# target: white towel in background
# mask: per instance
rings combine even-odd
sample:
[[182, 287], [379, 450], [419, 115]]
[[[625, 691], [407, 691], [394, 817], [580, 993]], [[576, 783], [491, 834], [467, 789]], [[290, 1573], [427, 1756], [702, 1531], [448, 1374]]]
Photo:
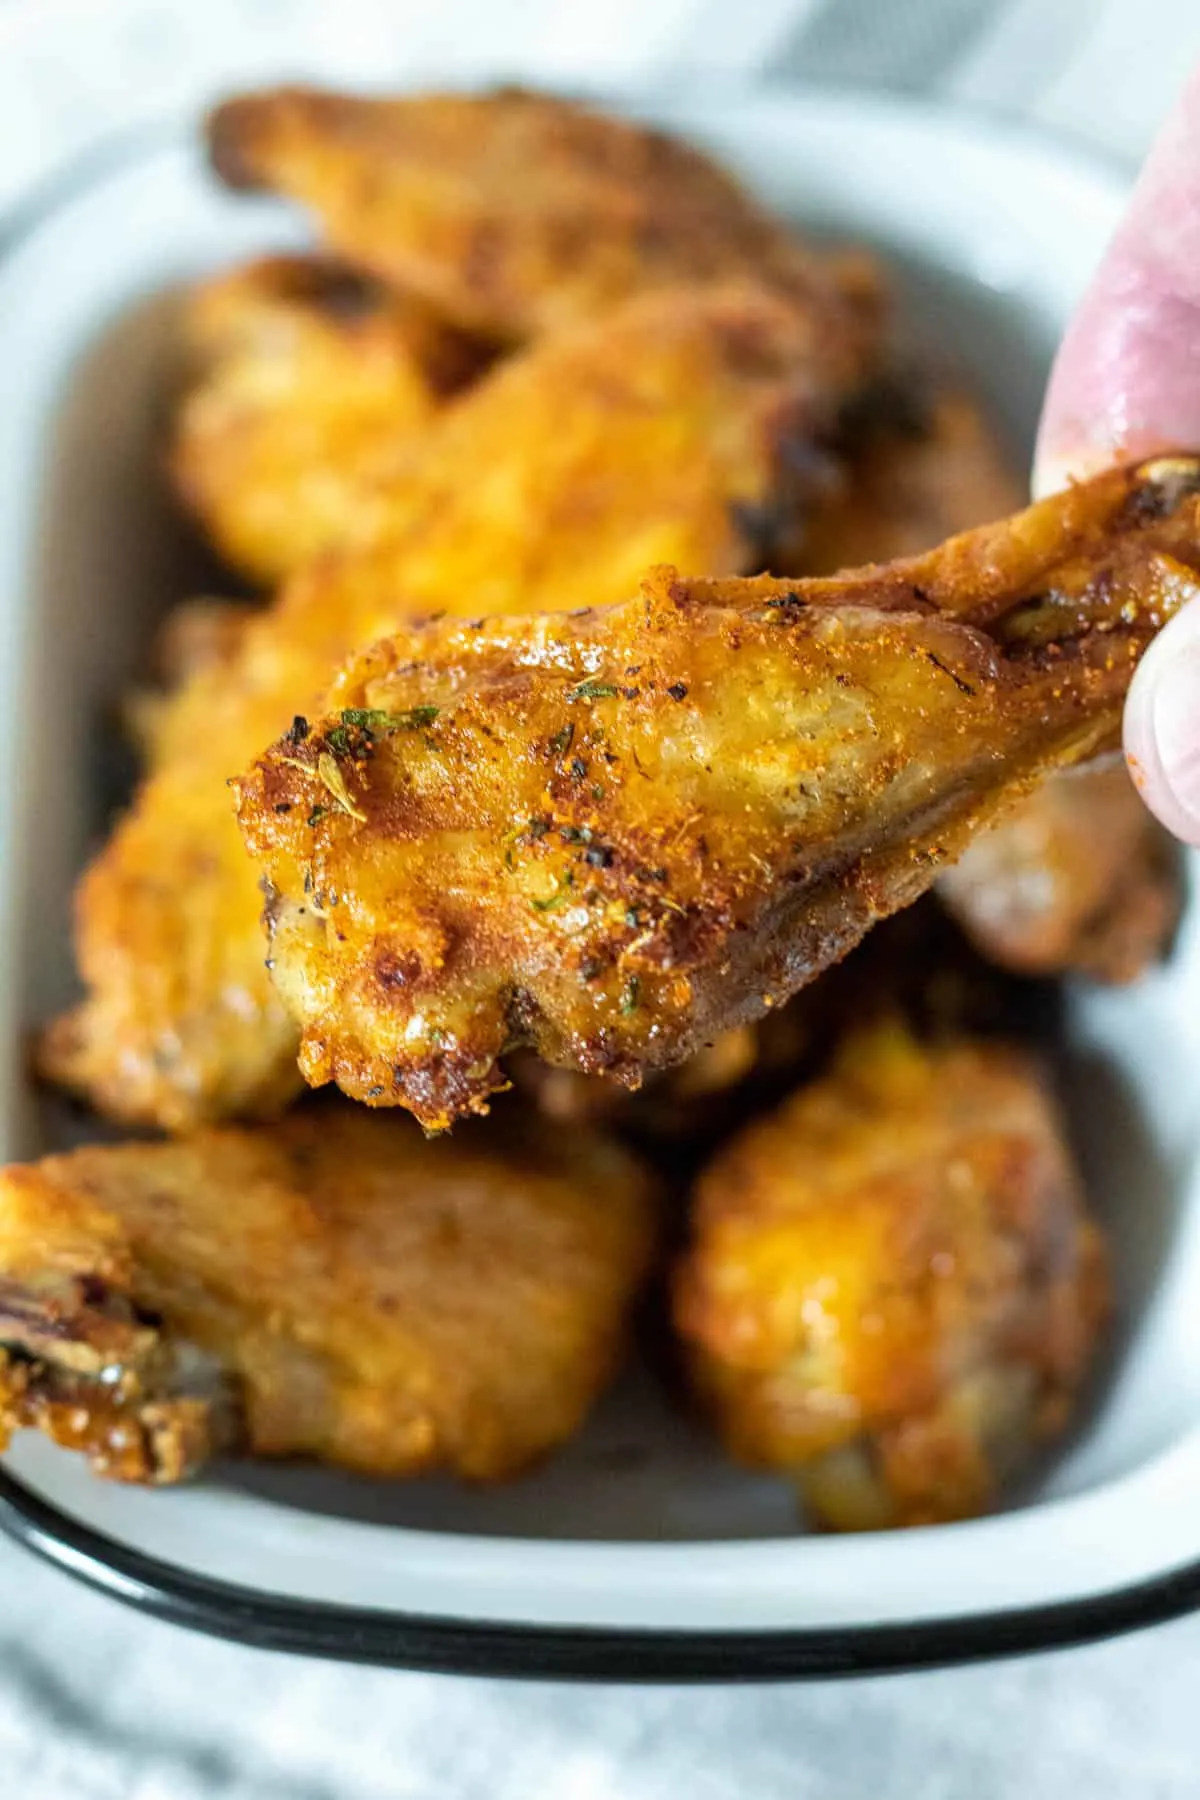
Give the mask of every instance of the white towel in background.
[[[743, 1800], [1192, 1800], [1200, 1792], [1199, 1621], [1060, 1657], [863, 1683], [707, 1691], [557, 1688], [443, 1679], [280, 1659], [193, 1637], [119, 1609], [0, 1541], [0, 1798], [16, 1800]], [[632, 80], [857, 82], [939, 93], [968, 104], [1026, 114], [1126, 158], [1137, 156], [1200, 48], [1200, 0], [475, 0], [0, 0], [0, 210], [69, 157], [130, 123], [194, 106], [231, 83], [306, 74], [332, 80], [385, 82], [389, 73]]]

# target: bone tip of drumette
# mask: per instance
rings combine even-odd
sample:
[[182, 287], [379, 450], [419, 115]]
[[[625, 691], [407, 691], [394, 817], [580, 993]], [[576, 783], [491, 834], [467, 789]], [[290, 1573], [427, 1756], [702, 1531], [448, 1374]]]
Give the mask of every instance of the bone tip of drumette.
[[222, 1383], [195, 1369], [186, 1374], [188, 1359], [167, 1342], [159, 1323], [105, 1274], [50, 1272], [24, 1278], [0, 1277], [0, 1440], [21, 1428], [36, 1428], [61, 1447], [81, 1452], [97, 1476], [147, 1485], [170, 1485], [190, 1477], [233, 1437], [233, 1414]]

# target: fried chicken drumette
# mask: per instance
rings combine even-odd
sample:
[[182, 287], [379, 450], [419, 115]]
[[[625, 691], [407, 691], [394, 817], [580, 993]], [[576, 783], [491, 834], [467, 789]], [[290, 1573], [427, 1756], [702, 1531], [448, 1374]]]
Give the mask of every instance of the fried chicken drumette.
[[1129, 983], [1163, 955], [1180, 917], [1183, 895], [1181, 859], [1176, 844], [1143, 805], [1123, 763], [1053, 775], [1008, 816], [978, 838], [958, 864], [943, 875], [938, 885], [944, 904], [983, 954], [999, 965], [1022, 974], [1045, 975], [1076, 973], [1107, 983]]
[[517, 339], [566, 326], [647, 289], [741, 279], [770, 283], [821, 314], [839, 315], [849, 294], [870, 310], [875, 295], [868, 271], [856, 263], [849, 283], [753, 201], [737, 182], [698, 150], [655, 130], [553, 96], [510, 88], [488, 93], [372, 98], [284, 87], [234, 98], [213, 112], [208, 132], [211, 163], [233, 189], [276, 191], [314, 212], [329, 243], [357, 265], [426, 298], [449, 317], [490, 338]]
[[270, 883], [267, 911], [276, 984], [302, 1029], [301, 1068], [313, 1085], [332, 1080], [368, 1104], [408, 1106], [432, 1129], [486, 1105], [506, 1050], [529, 1043], [547, 1060], [636, 1083], [644, 1070], [676, 1063], [723, 1032], [773, 1009], [853, 946], [876, 920], [912, 902], [983, 827], [1050, 769], [1086, 759], [1113, 741], [1133, 666], [1161, 622], [1200, 589], [1200, 460], [1176, 457], [1113, 472], [921, 557], [824, 581], [690, 580], [659, 570], [634, 602], [587, 614], [414, 627], [349, 665], [322, 720], [300, 723], [237, 784], [244, 837]]
[[835, 1530], [912, 1525], [972, 1515], [993, 1505], [1000, 1485], [1038, 1445], [1065, 1429], [1108, 1312], [1107, 1261], [1099, 1231], [1087, 1215], [1062, 1124], [1033, 1064], [1009, 1047], [960, 1038], [925, 1048], [900, 1025], [867, 1027], [846, 1039], [833, 1072], [729, 1144], [699, 1179], [691, 1245], [676, 1275], [674, 1309], [697, 1383], [731, 1452], [743, 1461], [792, 1473], [814, 1518]]
[[296, 1088], [295, 1032], [264, 973], [257, 874], [240, 841], [225, 780], [321, 696], [340, 660], [424, 608], [464, 616], [607, 601], [631, 590], [648, 558], [671, 556], [690, 566], [730, 571], [759, 565], [764, 518], [786, 515], [798, 477], [793, 452], [814, 434], [857, 373], [796, 309], [752, 289], [653, 295], [575, 333], [563, 333], [506, 362], [442, 416], [384, 541], [368, 552], [317, 566], [294, 579], [273, 606], [250, 621], [230, 657], [193, 679], [154, 719], [155, 766], [124, 820], [83, 879], [77, 902], [77, 954], [88, 993], [81, 1007], [51, 1028], [42, 1048], [42, 1068], [116, 1117], [187, 1130], [202, 1121], [277, 1108]]
[[[1181, 864], [1169, 837], [1142, 805], [1124, 769], [1116, 765], [1052, 776], [980, 839], [938, 884], [944, 902], [984, 955], [1016, 973], [1046, 976], [1075, 973], [1115, 984], [1132, 980], [1162, 955], [1180, 914]], [[927, 395], [911, 383], [884, 378], [861, 395], [846, 426], [849, 455], [805, 528], [800, 565], [803, 573], [825, 573], [922, 550], [947, 535], [1017, 507], [1021, 486], [977, 405], [962, 392], [947, 388]]]
[[97, 1473], [132, 1481], [176, 1481], [221, 1449], [263, 1457], [306, 1455], [368, 1474], [398, 1476], [440, 1467], [480, 1480], [507, 1476], [574, 1434], [617, 1362], [630, 1303], [648, 1268], [658, 1229], [649, 1179], [625, 1151], [587, 1134], [469, 1132], [432, 1145], [411, 1123], [341, 1107], [294, 1114], [276, 1126], [208, 1131], [189, 1140], [91, 1147], [0, 1172], [0, 1439], [26, 1425], [85, 1453]]
[[[1001, 442], [975, 399], [958, 387], [936, 384], [902, 367], [884, 368], [845, 406], [835, 434], [838, 457], [798, 530], [786, 574], [826, 574], [923, 550], [952, 535], [1018, 508], [1023, 490]], [[823, 982], [757, 1022], [734, 1028], [675, 1068], [657, 1072], [634, 1094], [573, 1069], [550, 1066], [531, 1052], [518, 1053], [505, 1064], [512, 1081], [554, 1121], [605, 1119], [641, 1139], [686, 1144], [689, 1154], [770, 1099], [780, 1099], [823, 1048], [831, 1024]], [[1013, 808], [1012, 819], [1037, 802], [1037, 795]]]
[[[1162, 955], [1180, 914], [1181, 863], [1168, 835], [1141, 804], [1125, 771], [1116, 766], [1052, 776], [980, 839], [938, 885], [945, 903], [982, 952], [1013, 972], [1046, 976], [1075, 973], [1115, 984], [1132, 980]], [[1020, 504], [1020, 483], [980, 410], [968, 395], [949, 387], [926, 395], [918, 385], [884, 377], [859, 398], [846, 422], [849, 454], [805, 528], [800, 566], [802, 573], [824, 573], [920, 551], [951, 533], [1002, 514]]]
[[330, 258], [275, 254], [199, 284], [187, 297], [182, 316], [182, 349], [188, 365], [188, 381], [173, 420], [168, 463], [175, 490], [229, 564], [255, 582], [272, 586], [318, 555], [371, 539], [388, 523], [391, 490], [406, 478], [438, 411], [483, 369], [484, 349], [444, 323], [421, 302], [399, 294]]

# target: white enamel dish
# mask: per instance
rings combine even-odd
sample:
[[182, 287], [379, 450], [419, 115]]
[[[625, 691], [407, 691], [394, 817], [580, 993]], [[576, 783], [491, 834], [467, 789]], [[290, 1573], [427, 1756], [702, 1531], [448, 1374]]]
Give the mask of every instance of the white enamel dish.
[[[304, 1469], [222, 1469], [178, 1492], [152, 1493], [94, 1482], [73, 1458], [22, 1437], [0, 1466], [0, 1525], [67, 1570], [159, 1616], [277, 1649], [467, 1672], [629, 1679], [772, 1678], [910, 1667], [1070, 1643], [1165, 1617], [1200, 1603], [1200, 1200], [1194, 1124], [1200, 1080], [1200, 942], [1189, 918], [1169, 967], [1127, 992], [1071, 996], [1075, 1127], [1098, 1204], [1116, 1239], [1121, 1321], [1103, 1391], [1073, 1444], [1003, 1512], [980, 1522], [850, 1539], [802, 1535], [785, 1485], [732, 1470], [698, 1429], [671, 1414], [647, 1377], [612, 1395], [582, 1439], [548, 1467], [501, 1492], [469, 1492], [441, 1482], [377, 1485]], [[177, 587], [178, 544], [153, 478], [152, 457], [173, 287], [203, 270], [297, 235], [297, 225], [273, 205], [218, 194], [182, 129], [114, 147], [28, 210], [0, 263], [0, 720], [8, 778], [0, 786], [0, 1150], [5, 1158], [39, 1153], [61, 1129], [23, 1080], [26, 1033], [70, 994], [67, 922], [70, 881], [100, 828], [102, 716], [138, 662], [164, 595]], [[735, 104], [671, 104], [641, 109], [715, 149], [778, 207], [841, 236], [876, 241], [900, 260], [920, 335], [984, 386], [1017, 446], [1027, 448], [1051, 347], [1120, 209], [1122, 180], [1071, 152], [1013, 129], [859, 96], [769, 96]]]

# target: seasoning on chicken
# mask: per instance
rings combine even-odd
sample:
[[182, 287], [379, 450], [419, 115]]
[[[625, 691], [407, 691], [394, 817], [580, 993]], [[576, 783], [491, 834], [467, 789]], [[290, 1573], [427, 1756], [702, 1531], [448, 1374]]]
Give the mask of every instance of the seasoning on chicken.
[[576, 332], [558, 334], [502, 365], [443, 415], [409, 484], [393, 494], [393, 526], [376, 548], [301, 572], [273, 606], [250, 621], [233, 655], [193, 680], [155, 719], [156, 766], [78, 890], [76, 943], [87, 996], [43, 1040], [42, 1069], [115, 1117], [180, 1130], [227, 1115], [269, 1112], [296, 1091], [296, 1032], [265, 976], [257, 876], [238, 835], [226, 782], [299, 713], [312, 712], [343, 658], [426, 608], [463, 617], [604, 602], [630, 592], [647, 562], [663, 556], [720, 573], [762, 566], [765, 534], [802, 509], [803, 455], [862, 371], [849, 345], [844, 355], [798, 310], [751, 288], [650, 295]]
[[[977, 403], [961, 389], [933, 385], [908, 371], [883, 369], [844, 408], [833, 438], [837, 453], [810, 513], [797, 523], [784, 574], [823, 575], [925, 549], [952, 534], [1010, 512], [1021, 504], [1021, 486], [1000, 442]], [[677, 1067], [657, 1073], [632, 1094], [602, 1079], [544, 1063], [530, 1051], [519, 1052], [505, 1063], [514, 1085], [554, 1121], [605, 1119], [641, 1140], [686, 1144], [689, 1155], [772, 1098], [779, 1099], [825, 1041], [824, 983], [757, 1022], [730, 1030]]]
[[314, 1086], [331, 1080], [370, 1105], [407, 1105], [431, 1129], [487, 1106], [506, 1051], [528, 1043], [548, 1061], [636, 1084], [645, 1070], [677, 1063], [723, 1032], [770, 1011], [847, 952], [877, 920], [912, 902], [984, 827], [1050, 769], [1084, 760], [1112, 744], [1136, 659], [1164, 620], [1200, 590], [1200, 460], [1179, 456], [1112, 472], [921, 557], [822, 581], [688, 580], [660, 569], [633, 602], [581, 614], [414, 626], [351, 663], [320, 720], [303, 720], [238, 782], [243, 833], [266, 878], [274, 980], [302, 1030], [301, 1069]]
[[555, 97], [511, 88], [480, 94], [439, 94], [380, 99], [292, 87], [238, 96], [216, 109], [208, 124], [212, 167], [233, 189], [277, 191], [312, 211], [332, 248], [402, 289], [422, 295], [447, 316], [486, 336], [516, 340], [571, 324], [652, 288], [746, 279], [777, 286], [811, 310], [839, 317], [849, 296], [869, 312], [877, 295], [868, 268], [857, 258], [848, 281], [757, 205], [734, 179], [698, 150], [656, 130]]
[[422, 303], [394, 292], [329, 258], [276, 255], [257, 260], [198, 286], [188, 295], [182, 318], [182, 345], [189, 376], [173, 420], [168, 464], [176, 491], [232, 568], [269, 587], [321, 554], [369, 540], [387, 524], [393, 487], [407, 479], [437, 412], [483, 370], [484, 349], [445, 324]]
[[97, 1474], [155, 1484], [179, 1480], [222, 1449], [262, 1457], [304, 1455], [372, 1475], [399, 1476], [441, 1467], [476, 1480], [505, 1478], [573, 1435], [617, 1363], [630, 1304], [649, 1266], [657, 1235], [656, 1201], [643, 1169], [615, 1145], [579, 1132], [549, 1143], [545, 1134], [473, 1132], [433, 1145], [411, 1123], [341, 1107], [296, 1113], [275, 1127], [212, 1130], [188, 1140], [91, 1147], [0, 1172], [0, 1437], [29, 1426], [86, 1455]]
[[927, 1048], [895, 1022], [863, 1028], [846, 1039], [834, 1071], [728, 1145], [698, 1181], [691, 1245], [676, 1274], [674, 1309], [696, 1380], [730, 1452], [743, 1461], [793, 1474], [815, 1520], [842, 1531], [917, 1524], [968, 1516], [992, 1506], [1005, 1479], [1070, 1420], [1108, 1311], [1107, 1261], [1102, 1238], [1087, 1213], [1061, 1121], [1032, 1062], [1011, 1048], [958, 1038]]
[[[1132, 981], [1163, 954], [1178, 920], [1182, 897], [1180, 859], [1170, 838], [1142, 805], [1125, 771], [1117, 765], [1051, 777], [980, 839], [938, 884], [943, 900], [983, 954], [1013, 972], [1046, 976], [1073, 972], [1114, 984]], [[1017, 507], [1021, 484], [975, 401], [956, 389], [924, 391], [921, 384], [883, 376], [852, 405], [844, 427], [847, 457], [806, 525], [798, 568], [802, 573], [828, 573], [922, 550], [949, 535]]]

